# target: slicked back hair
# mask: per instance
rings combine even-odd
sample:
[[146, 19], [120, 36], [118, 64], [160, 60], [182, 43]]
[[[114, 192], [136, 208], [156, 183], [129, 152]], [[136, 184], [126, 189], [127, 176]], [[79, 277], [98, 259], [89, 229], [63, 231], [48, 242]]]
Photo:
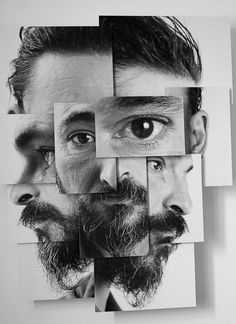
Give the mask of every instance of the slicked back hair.
[[[113, 62], [115, 68], [123, 68], [132, 65], [141, 65], [148, 67], [155, 68], [160, 71], [174, 76], [187, 78], [194, 81], [197, 84], [201, 78], [202, 70], [201, 60], [198, 46], [188, 29], [181, 24], [175, 17], [167, 17], [163, 18], [159, 17], [142, 16], [122, 16], [118, 17], [104, 16], [100, 18], [100, 27], [35, 27], [21, 28], [20, 32], [21, 44], [19, 49], [17, 58], [12, 61], [13, 72], [7, 81], [11, 91], [17, 100], [19, 108], [24, 112], [23, 101], [24, 94], [30, 85], [32, 73], [36, 60], [45, 53], [58, 53], [65, 54], [69, 53], [106, 54], [113, 52]], [[190, 107], [192, 114], [200, 109], [201, 97], [201, 88], [192, 88], [189, 94], [192, 99], [196, 99]]]

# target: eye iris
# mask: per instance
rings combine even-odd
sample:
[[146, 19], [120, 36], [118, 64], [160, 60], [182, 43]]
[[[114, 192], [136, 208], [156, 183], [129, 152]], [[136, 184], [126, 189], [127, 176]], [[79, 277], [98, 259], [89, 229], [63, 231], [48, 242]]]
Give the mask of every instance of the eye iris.
[[160, 171], [162, 167], [160, 162], [154, 161], [153, 163], [153, 167], [156, 171]]
[[91, 138], [92, 137], [86, 134], [78, 134], [76, 137], [77, 140], [76, 141], [81, 144], [86, 144], [92, 141]]
[[152, 134], [153, 130], [153, 125], [152, 121], [150, 121], [146, 119], [140, 119], [133, 121], [131, 124], [131, 129], [134, 135], [139, 138], [146, 138], [150, 136]]

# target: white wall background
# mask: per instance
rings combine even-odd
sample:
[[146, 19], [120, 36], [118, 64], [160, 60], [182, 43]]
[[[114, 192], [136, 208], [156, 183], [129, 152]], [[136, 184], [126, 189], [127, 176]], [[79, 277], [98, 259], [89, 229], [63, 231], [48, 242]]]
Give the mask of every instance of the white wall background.
[[[221, 188], [204, 188], [205, 243], [197, 243], [195, 248], [196, 258], [196, 273], [197, 307], [189, 309], [158, 310], [138, 312], [112, 313], [102, 314], [94, 312], [94, 305], [92, 300], [76, 300], [32, 303], [24, 297], [23, 287], [18, 292], [18, 273], [17, 246], [9, 239], [8, 220], [6, 216], [6, 198], [4, 189], [0, 186], [0, 254], [1, 258], [0, 269], [0, 323], [5, 324], [63, 323], [96, 324], [156, 323], [196, 324], [236, 324], [236, 314], [235, 310], [236, 302], [235, 294], [236, 288], [236, 237], [235, 233], [236, 225], [236, 186]], [[54, 0], [50, 1], [44, 0], [37, 1], [31, 0], [1, 0], [0, 5], [0, 19], [1, 25], [40, 25], [54, 24], [63, 25], [89, 23], [93, 25], [98, 19], [99, 14], [163, 15], [190, 16], [203, 16], [207, 17], [224, 16], [229, 17], [232, 30], [233, 85], [236, 89], [236, 0], [152, 0], [121, 0], [117, 1], [105, 0]], [[231, 111], [233, 167], [235, 175], [236, 147], [236, 104], [234, 104]], [[9, 62], [0, 62], [0, 69], [4, 65]], [[1, 51], [4, 50], [4, 43], [1, 43]], [[236, 103], [236, 99], [234, 95], [234, 103]]]

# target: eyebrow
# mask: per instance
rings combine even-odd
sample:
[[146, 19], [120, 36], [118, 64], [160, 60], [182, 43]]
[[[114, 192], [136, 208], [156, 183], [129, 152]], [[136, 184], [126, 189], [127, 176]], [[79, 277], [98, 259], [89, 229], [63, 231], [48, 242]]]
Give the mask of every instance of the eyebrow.
[[63, 133], [68, 127], [71, 123], [80, 122], [95, 122], [95, 117], [94, 113], [90, 112], [86, 112], [82, 111], [83, 112], [73, 111], [64, 119], [62, 121], [59, 126], [60, 128], [60, 133]]
[[33, 140], [38, 139], [42, 139], [42, 137], [47, 137], [48, 139], [48, 134], [45, 133], [45, 131], [43, 131], [36, 127], [31, 127], [33, 128], [27, 128], [22, 131], [15, 139], [15, 148], [18, 150], [22, 149], [29, 145], [29, 143]]
[[182, 97], [168, 96], [150, 96], [148, 97], [109, 97], [102, 100], [99, 103], [100, 112], [107, 114], [111, 114], [114, 110], [118, 110], [122, 112], [131, 112], [136, 109], [142, 107], [146, 109], [149, 107], [152, 107], [152, 109], [159, 108], [164, 112], [170, 111], [173, 112], [174, 107], [176, 112], [183, 110], [183, 101]]

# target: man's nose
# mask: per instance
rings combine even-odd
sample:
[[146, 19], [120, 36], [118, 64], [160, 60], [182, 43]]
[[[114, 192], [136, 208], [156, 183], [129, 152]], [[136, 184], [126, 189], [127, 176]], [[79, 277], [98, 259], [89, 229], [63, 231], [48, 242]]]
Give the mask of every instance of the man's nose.
[[176, 212], [182, 215], [186, 215], [190, 213], [192, 210], [192, 202], [188, 189], [188, 187], [186, 179], [182, 179], [178, 181], [176, 181], [173, 183], [170, 191], [163, 203], [164, 207], [171, 211]]
[[116, 159], [114, 158], [102, 158], [100, 159], [99, 159], [101, 164], [100, 179], [100, 180], [102, 183], [111, 187], [115, 190], [117, 189], [117, 180], [116, 163]]
[[126, 178], [132, 178], [139, 182], [141, 184], [146, 187], [147, 185], [146, 161], [146, 158], [140, 157], [135, 157], [133, 158], [118, 158], [117, 161], [118, 178], [120, 182], [121, 181]]
[[118, 158], [117, 161], [117, 166], [118, 178], [120, 182], [126, 178], [128, 178], [130, 177], [130, 173], [131, 171], [129, 167], [129, 163], [128, 165], [127, 162], [129, 159], [125, 158]]
[[32, 200], [36, 199], [40, 194], [40, 192], [37, 186], [33, 184], [15, 184], [17, 185], [13, 185], [10, 194], [10, 198], [14, 204], [20, 205], [24, 205], [31, 201]]

